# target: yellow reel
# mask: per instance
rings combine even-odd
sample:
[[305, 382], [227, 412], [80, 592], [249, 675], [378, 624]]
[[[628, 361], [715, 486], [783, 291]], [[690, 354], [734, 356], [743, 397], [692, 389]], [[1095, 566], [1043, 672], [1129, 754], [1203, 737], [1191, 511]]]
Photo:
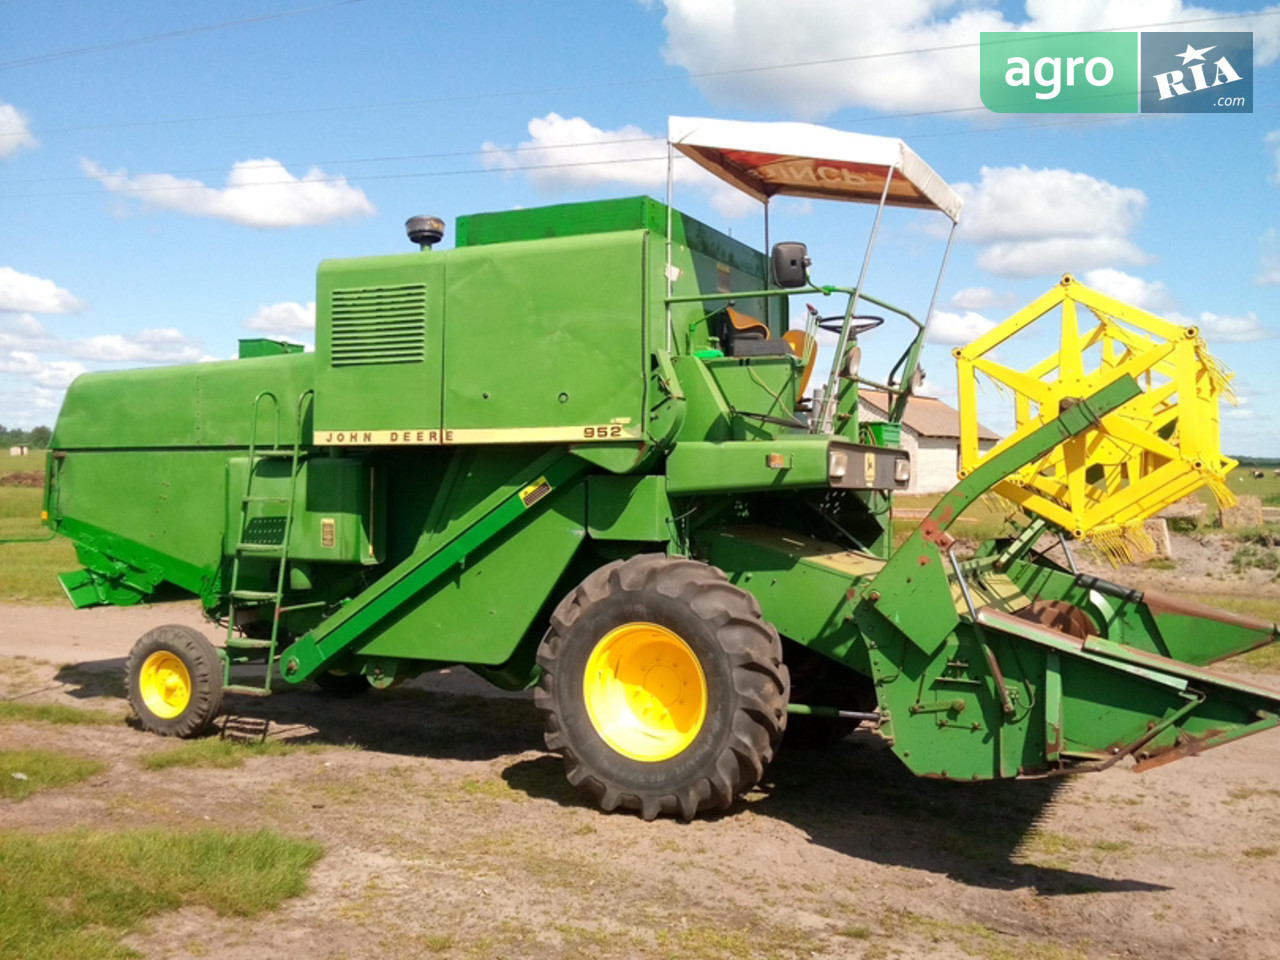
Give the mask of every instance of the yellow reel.
[[[1100, 420], [1099, 424], [1002, 480], [993, 490], [1030, 512], [1043, 517], [1077, 539], [1088, 539], [1114, 559], [1127, 558], [1131, 546], [1146, 547], [1141, 522], [1202, 486], [1209, 486], [1222, 506], [1235, 504], [1225, 478], [1236, 463], [1220, 453], [1219, 399], [1235, 402], [1228, 383], [1232, 376], [1210, 354], [1196, 327], [1182, 327], [1106, 296], [1065, 275], [1059, 284], [969, 345], [957, 350], [961, 477], [1058, 415], [1060, 410], [1128, 373], [1138, 381], [1144, 392]], [[992, 352], [1058, 306], [1061, 310], [1059, 350], [1023, 372], [997, 363]], [[980, 377], [994, 384], [1003, 396], [1012, 395], [1015, 431], [988, 451], [979, 451], [977, 401]], [[1084, 306], [1097, 324], [1081, 332], [1077, 304]]]

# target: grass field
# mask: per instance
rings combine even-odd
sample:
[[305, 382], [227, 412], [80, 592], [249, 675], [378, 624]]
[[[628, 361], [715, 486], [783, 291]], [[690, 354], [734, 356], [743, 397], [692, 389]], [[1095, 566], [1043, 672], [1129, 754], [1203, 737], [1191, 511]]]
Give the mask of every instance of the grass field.
[[[74, 547], [65, 538], [41, 542], [0, 542], [0, 602], [17, 603], [49, 603], [62, 601], [64, 596], [56, 577], [58, 573], [74, 570], [77, 566]], [[48, 537], [48, 532], [40, 522], [43, 493], [41, 488], [0, 485], [0, 541], [10, 538], [24, 540]], [[0, 451], [0, 480], [11, 474], [45, 470], [45, 451], [34, 451], [22, 457], [8, 457], [6, 451]]]
[[[1264, 477], [1255, 479], [1252, 475], [1252, 468], [1238, 468], [1229, 475], [1228, 485], [1232, 492], [1238, 495], [1244, 494], [1261, 497], [1264, 506], [1280, 506], [1280, 476], [1276, 475], [1275, 467], [1262, 470]], [[1205, 488], [1197, 494], [1212, 506], [1213, 502], [1212, 494]]]
[[205, 829], [197, 831], [151, 830], [100, 833], [83, 829], [37, 836], [24, 833], [0, 834], [0, 960], [30, 960], [37, 957], [64, 960], [104, 960], [139, 956], [119, 941], [124, 934], [143, 928], [150, 917], [186, 906], [203, 906], [223, 915], [253, 917], [306, 890], [310, 869], [323, 852], [316, 843], [287, 838], [266, 830], [242, 833]]

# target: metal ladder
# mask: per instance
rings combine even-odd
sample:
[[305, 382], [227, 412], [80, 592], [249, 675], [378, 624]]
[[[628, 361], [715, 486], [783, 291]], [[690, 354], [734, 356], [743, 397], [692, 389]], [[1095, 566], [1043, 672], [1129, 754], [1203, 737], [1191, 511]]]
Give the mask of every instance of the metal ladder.
[[[225, 692], [257, 696], [269, 696], [278, 651], [281, 613], [297, 607], [286, 607], [282, 604], [288, 570], [288, 549], [295, 508], [297, 482], [300, 469], [304, 409], [315, 391], [308, 389], [299, 394], [293, 442], [290, 447], [280, 446], [280, 403], [272, 391], [259, 392], [253, 403], [245, 490], [240, 502], [240, 528], [232, 554], [232, 566], [228, 592], [229, 604], [223, 686]], [[283, 528], [278, 543], [249, 542], [250, 505], [267, 503], [285, 504]], [[290, 461], [288, 497], [254, 494], [254, 481], [259, 463], [275, 459]], [[247, 558], [278, 558], [275, 589], [268, 591], [240, 589], [241, 562]], [[261, 606], [268, 603], [272, 606], [270, 639], [236, 636], [235, 609], [251, 606]], [[231, 669], [234, 664], [252, 662], [258, 655], [265, 655], [265, 668], [262, 685], [231, 683]], [[275, 431], [270, 448], [261, 448], [259, 440], [260, 414], [265, 399], [270, 399], [274, 411]], [[242, 651], [238, 657], [232, 651]]]

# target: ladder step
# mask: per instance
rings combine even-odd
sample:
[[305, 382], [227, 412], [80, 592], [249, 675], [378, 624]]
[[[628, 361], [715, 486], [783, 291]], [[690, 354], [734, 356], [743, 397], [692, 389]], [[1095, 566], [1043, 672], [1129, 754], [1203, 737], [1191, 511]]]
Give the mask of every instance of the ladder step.
[[238, 694], [250, 696], [263, 697], [270, 696], [271, 690], [259, 687], [237, 684], [230, 684], [223, 687], [224, 693]]
[[267, 496], [247, 495], [242, 498], [242, 502], [247, 503], [290, 503], [289, 498]]
[[285, 548], [285, 544], [265, 544], [240, 542], [236, 547], [237, 552], [273, 555], [283, 555]]
[[269, 649], [274, 646], [273, 641], [261, 639], [229, 637], [225, 642], [225, 646], [229, 648], [250, 649]]
[[291, 450], [255, 450], [253, 456], [267, 458], [293, 458], [295, 453]]
[[254, 600], [267, 600], [276, 601], [280, 597], [277, 593], [269, 591], [239, 590], [231, 590], [228, 595], [233, 599]]

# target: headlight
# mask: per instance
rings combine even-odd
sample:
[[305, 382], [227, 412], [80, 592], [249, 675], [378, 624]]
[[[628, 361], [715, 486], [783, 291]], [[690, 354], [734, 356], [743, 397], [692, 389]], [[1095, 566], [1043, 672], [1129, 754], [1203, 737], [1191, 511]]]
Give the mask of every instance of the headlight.
[[848, 464], [848, 458], [845, 452], [837, 450], [830, 450], [828, 460], [828, 472], [830, 480], [835, 481], [843, 478], [847, 472]]

